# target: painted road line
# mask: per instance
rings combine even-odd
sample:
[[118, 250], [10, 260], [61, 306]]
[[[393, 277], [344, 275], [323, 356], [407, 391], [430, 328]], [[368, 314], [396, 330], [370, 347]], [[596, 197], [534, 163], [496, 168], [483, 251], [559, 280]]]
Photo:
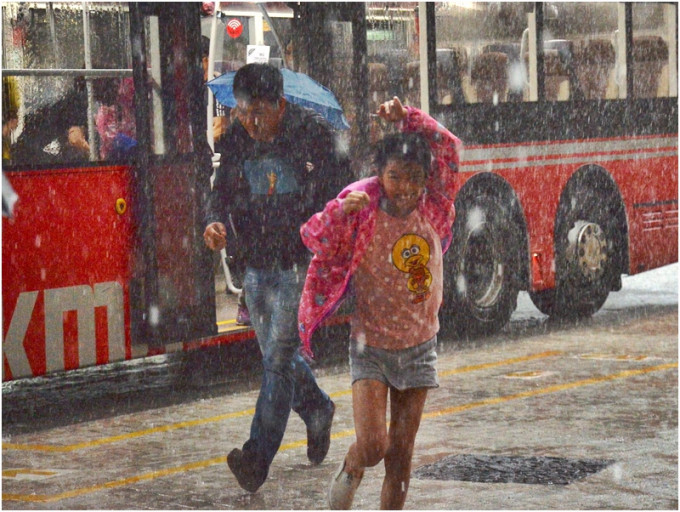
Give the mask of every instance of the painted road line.
[[44, 470], [40, 470], [25, 468], [16, 468], [12, 469], [2, 469], [2, 478], [6, 478], [20, 480], [40, 480], [58, 475], [64, 473], [64, 471]]
[[502, 378], [513, 379], [535, 379], [542, 378], [550, 376], [555, 375], [555, 372], [544, 371], [538, 370], [540, 371], [524, 371], [512, 372], [502, 376]]
[[[68, 452], [123, 441], [157, 433], [186, 428], [252, 415], [254, 414], [254, 407], [247, 410], [205, 418], [174, 423], [128, 433], [75, 444], [65, 445], [3, 443], [2, 449], [46, 452]], [[550, 357], [561, 355], [561, 351], [547, 351], [545, 352], [488, 363], [468, 366], [445, 371], [439, 373], [440, 378], [507, 365], [515, 364]], [[348, 389], [329, 394], [333, 398], [351, 394], [351, 389]]]
[[[507, 402], [599, 384], [665, 370], [677, 369], [679, 363], [675, 362], [641, 369], [624, 371], [618, 373], [585, 379], [525, 392], [468, 403], [423, 414], [422, 419], [431, 419], [458, 413], [477, 408], [495, 405]], [[135, 476], [72, 490], [53, 495], [40, 495], [32, 494], [28, 495], [3, 493], [2, 497], [3, 501], [17, 501], [47, 503], [84, 495], [101, 490], [119, 487], [142, 481], [147, 481], [166, 476], [209, 467], [218, 464], [224, 464], [226, 460], [226, 455], [206, 460], [194, 462], [171, 468], [150, 472]], [[306, 439], [282, 445], [278, 451], [283, 451], [298, 448], [306, 445]], [[355, 435], [355, 430], [351, 429], [332, 434], [331, 439], [339, 439]]]
[[678, 362], [660, 365], [634, 370], [628, 370], [613, 374], [570, 382], [504, 396], [500, 397], [492, 398], [439, 410], [423, 414], [423, 418], [432, 418], [460, 412], [479, 407], [491, 405], [558, 392], [601, 383], [645, 374], [657, 371], [672, 369], [678, 367]]

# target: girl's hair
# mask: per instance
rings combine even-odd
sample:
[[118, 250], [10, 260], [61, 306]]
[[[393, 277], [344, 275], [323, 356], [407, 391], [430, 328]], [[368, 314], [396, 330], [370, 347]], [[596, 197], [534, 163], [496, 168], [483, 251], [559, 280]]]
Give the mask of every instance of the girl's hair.
[[388, 161], [392, 159], [415, 163], [423, 168], [427, 176], [430, 176], [431, 169], [432, 153], [428, 142], [421, 134], [409, 132], [411, 133], [404, 133], [390, 134], [376, 144], [375, 148], [373, 161], [377, 174], [381, 175]]

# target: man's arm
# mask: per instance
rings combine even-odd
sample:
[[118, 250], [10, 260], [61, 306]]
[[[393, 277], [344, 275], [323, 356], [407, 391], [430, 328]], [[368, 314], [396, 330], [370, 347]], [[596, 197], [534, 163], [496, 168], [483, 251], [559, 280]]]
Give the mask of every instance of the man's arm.
[[205, 209], [205, 225], [215, 222], [225, 223], [232, 206], [234, 197], [238, 190], [237, 182], [238, 168], [238, 163], [242, 157], [242, 152], [244, 151], [243, 138], [235, 125], [231, 125], [228, 130], [215, 144], [215, 152], [220, 154], [220, 164], [216, 169], [212, 186]]

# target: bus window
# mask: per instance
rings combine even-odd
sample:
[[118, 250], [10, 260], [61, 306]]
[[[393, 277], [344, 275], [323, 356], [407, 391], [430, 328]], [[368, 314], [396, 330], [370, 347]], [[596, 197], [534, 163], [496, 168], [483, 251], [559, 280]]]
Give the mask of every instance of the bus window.
[[[297, 63], [292, 57], [292, 22], [293, 12], [291, 8], [283, 4], [275, 3], [264, 4], [273, 28], [269, 23], [261, 9], [255, 4], [232, 2], [217, 3], [219, 10], [217, 14], [217, 27], [214, 35], [215, 39], [214, 52], [214, 78], [227, 72], [236, 71], [248, 62], [247, 45], [264, 45], [269, 47], [269, 62], [278, 67], [285, 67], [300, 71], [300, 59], [297, 55]], [[212, 35], [213, 12], [211, 8], [202, 12], [201, 27], [201, 34], [209, 39]], [[216, 102], [213, 115], [220, 117], [228, 116], [228, 108]], [[219, 131], [224, 130], [224, 125]], [[222, 120], [223, 125], [227, 122]], [[278, 37], [277, 41], [274, 31]]]
[[[277, 66], [294, 67], [291, 62], [284, 63], [286, 49], [291, 42], [293, 10], [284, 4], [274, 3], [264, 4], [272, 27], [258, 6], [254, 4], [231, 2], [221, 2], [217, 13], [218, 25], [215, 35], [216, 40], [215, 51], [215, 74], [218, 76], [228, 71], [235, 71], [247, 62], [247, 45], [262, 45], [269, 46], [269, 62]], [[210, 37], [211, 33], [212, 16], [207, 16], [202, 19], [201, 30], [203, 36]], [[274, 32], [278, 35], [278, 43]], [[283, 49], [279, 48], [279, 41]]]
[[[46, 165], [59, 163], [96, 161], [111, 158], [112, 153], [106, 150], [105, 134], [98, 129], [96, 119], [115, 119], [117, 123], [122, 114], [119, 109], [109, 116], [100, 115], [102, 107], [113, 107], [123, 77], [130, 76], [131, 58], [127, 6], [116, 3], [94, 3], [84, 12], [80, 3], [47, 4], [43, 3], [9, 3], [3, 6], [3, 76], [12, 78], [13, 94], [18, 103], [13, 129], [3, 133], [3, 157], [9, 165]], [[101, 129], [112, 128], [113, 123], [101, 123]], [[9, 92], [3, 86], [3, 101]]]
[[369, 109], [373, 113], [377, 105], [396, 95], [408, 104], [417, 107], [421, 106], [420, 83], [420, 60], [418, 32], [418, 12], [416, 3], [382, 2], [370, 2], [366, 4], [367, 28], [367, 50], [369, 70]]
[[520, 61], [520, 47], [523, 34], [527, 27], [527, 13], [533, 9], [533, 4], [505, 2], [493, 3], [435, 3], [435, 9], [437, 74], [436, 78], [438, 103], [442, 105], [469, 103], [497, 103], [522, 100], [525, 94], [526, 73]]
[[545, 68], [545, 92], [547, 101], [561, 101], [573, 99], [601, 99], [616, 98], [618, 94], [615, 78], [615, 41], [618, 24], [617, 12], [619, 7], [614, 3], [557, 3], [545, 3], [543, 41]]
[[654, 3], [633, 3], [632, 7], [633, 19], [633, 46], [632, 51], [633, 97], [647, 98], [677, 96], [677, 37], [675, 28], [676, 12], [677, 6], [672, 4]]

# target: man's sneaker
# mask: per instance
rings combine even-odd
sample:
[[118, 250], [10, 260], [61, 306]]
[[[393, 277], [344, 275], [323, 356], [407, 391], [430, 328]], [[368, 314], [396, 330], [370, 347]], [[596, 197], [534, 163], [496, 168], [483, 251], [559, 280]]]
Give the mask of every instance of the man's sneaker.
[[244, 489], [252, 493], [256, 492], [266, 479], [268, 474], [268, 468], [263, 468], [254, 461], [248, 460], [241, 449], [235, 448], [227, 455], [227, 462], [230, 469], [236, 478], [240, 486]]
[[329, 449], [331, 429], [335, 410], [335, 404], [331, 401], [331, 408], [330, 413], [326, 412], [325, 415], [311, 421], [307, 428], [307, 455], [312, 464], [320, 464], [324, 459]]
[[332, 510], [349, 510], [351, 508], [355, 493], [362, 480], [363, 476], [357, 478], [344, 471], [345, 467], [345, 460], [343, 460], [330, 482], [328, 497], [329, 508]]
[[236, 323], [240, 325], [250, 325], [251, 323], [249, 312], [246, 306], [239, 304], [237, 311]]

